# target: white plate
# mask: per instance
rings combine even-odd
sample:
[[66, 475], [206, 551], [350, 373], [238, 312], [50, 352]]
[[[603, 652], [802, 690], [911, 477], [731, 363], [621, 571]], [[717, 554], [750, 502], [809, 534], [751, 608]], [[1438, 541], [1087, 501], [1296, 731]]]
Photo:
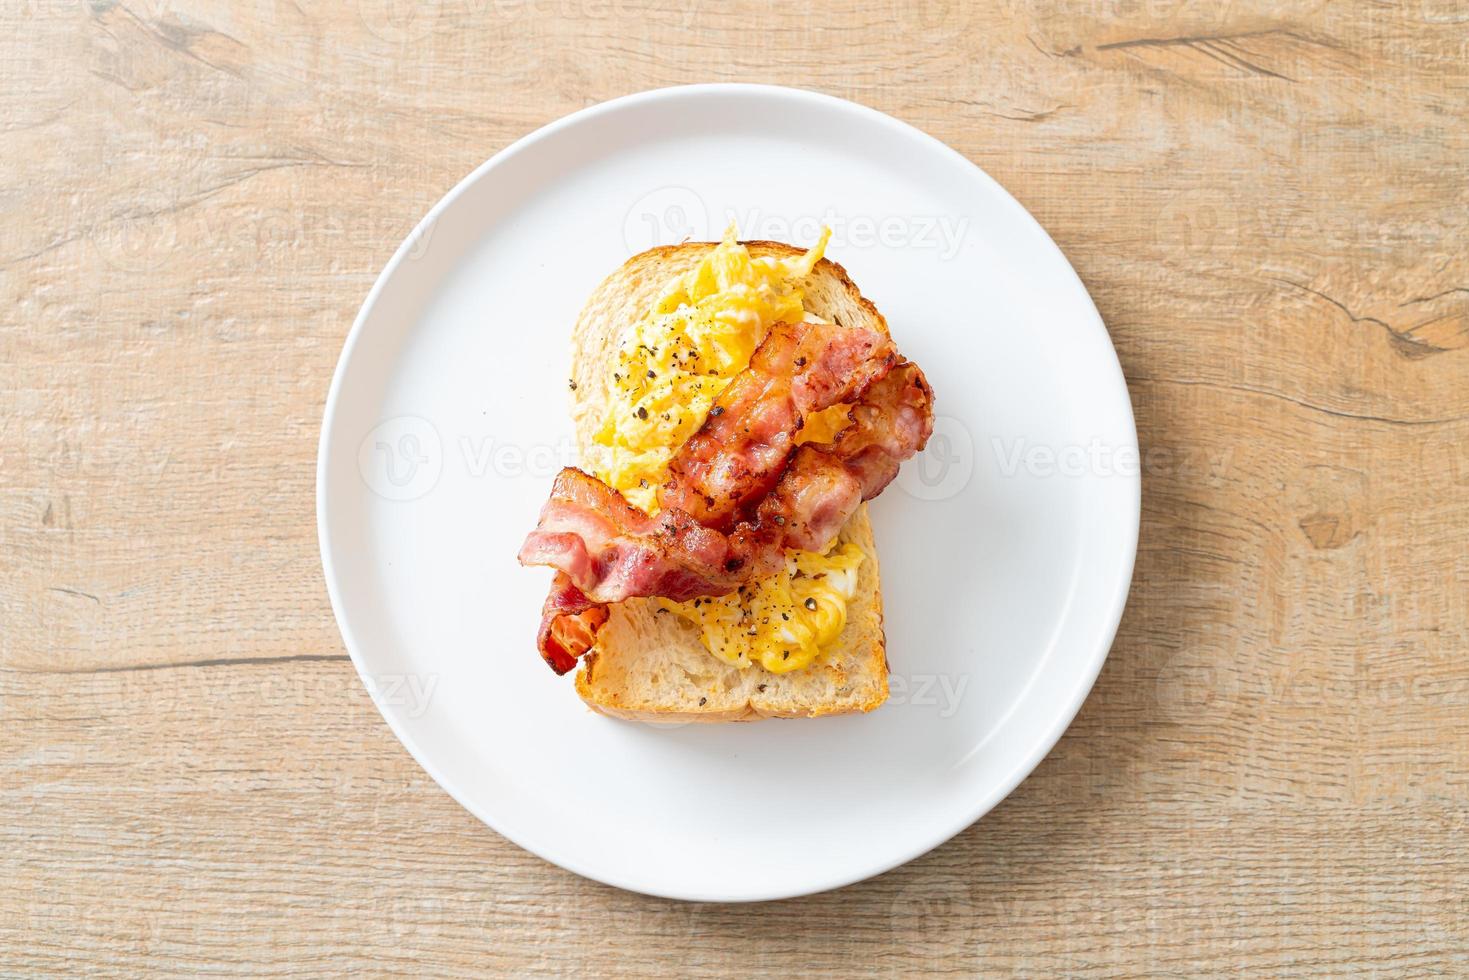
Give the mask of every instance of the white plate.
[[[1119, 621], [1133, 568], [1140, 502], [1136, 437], [1123, 376], [1098, 313], [1065, 258], [1019, 203], [961, 155], [905, 124], [856, 104], [797, 90], [714, 84], [649, 92], [583, 110], [527, 136], [480, 167], [437, 204], [380, 275], [347, 340], [327, 401], [318, 465], [318, 521], [326, 580], [347, 649], [393, 731], [443, 788], [499, 833], [568, 870], [631, 890], [694, 900], [768, 900], [837, 887], [889, 869], [943, 842], [993, 807], [1041, 760], [1074, 716], [1098, 673]], [[743, 236], [811, 243], [824, 221], [836, 229], [828, 252], [883, 311], [902, 350], [923, 366], [937, 395], [938, 431], [927, 450], [872, 507], [880, 557], [893, 697], [874, 714], [820, 720], [665, 728], [594, 716], [538, 656], [533, 639], [551, 572], [519, 568], [514, 557], [571, 445], [567, 390], [569, 330], [585, 296], [629, 255], [658, 242], [715, 237], [733, 215]]]

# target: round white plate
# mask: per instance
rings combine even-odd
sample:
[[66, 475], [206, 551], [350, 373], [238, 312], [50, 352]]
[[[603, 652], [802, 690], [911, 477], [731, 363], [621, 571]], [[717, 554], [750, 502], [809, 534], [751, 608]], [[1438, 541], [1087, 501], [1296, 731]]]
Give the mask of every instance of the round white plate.
[[[1136, 438], [1125, 382], [1101, 319], [1068, 262], [1024, 209], [980, 169], [932, 138], [881, 113], [834, 98], [771, 86], [707, 85], [647, 92], [580, 111], [524, 138], [479, 168], [437, 204], [380, 275], [348, 337], [327, 401], [319, 454], [318, 519], [325, 575], [337, 620], [353, 660], [393, 731], [438, 783], [497, 832], [561, 867], [626, 889], [693, 900], [771, 900], [840, 886], [889, 869], [943, 842], [993, 807], [1042, 759], [1076, 713], [1100, 669], [1120, 618], [1133, 568], [1141, 498]], [[732, 218], [743, 237], [812, 243], [824, 223], [835, 229], [828, 251], [884, 313], [903, 352], [923, 366], [936, 393], [937, 429], [928, 449], [871, 508], [881, 559], [892, 698], [874, 714], [829, 719], [668, 728], [595, 716], [539, 658], [533, 642], [551, 571], [520, 568], [514, 558], [560, 466], [574, 460], [568, 414], [569, 330], [587, 294], [631, 254], [657, 243], [715, 238]]]

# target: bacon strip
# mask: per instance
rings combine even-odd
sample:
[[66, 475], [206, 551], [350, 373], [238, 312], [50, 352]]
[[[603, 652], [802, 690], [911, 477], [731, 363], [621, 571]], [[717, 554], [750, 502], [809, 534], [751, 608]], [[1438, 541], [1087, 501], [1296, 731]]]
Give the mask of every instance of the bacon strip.
[[819, 551], [827, 546], [861, 502], [879, 495], [896, 475], [901, 462], [922, 450], [933, 430], [932, 393], [919, 367], [904, 361], [876, 383], [848, 413], [851, 424], [841, 430], [832, 444], [802, 444], [772, 492], [758, 505], [757, 524], [778, 524], [784, 531], [783, 547]]
[[567, 467], [558, 474], [536, 530], [529, 534], [518, 556], [521, 564], [555, 566], [593, 602], [613, 602], [636, 596], [663, 596], [677, 601], [732, 592], [754, 573], [775, 571], [779, 563], [778, 549], [769, 554], [771, 543], [778, 545], [778, 535], [756, 533], [750, 525], [734, 536], [707, 528], [679, 509], [666, 510], [653, 518], [632, 505], [617, 491], [577, 468]]
[[831, 451], [862, 483], [862, 500], [869, 500], [880, 494], [897, 475], [901, 463], [923, 449], [933, 431], [932, 391], [918, 365], [905, 361], [876, 383], [869, 392], [849, 413], [852, 424], [838, 432]]
[[801, 445], [749, 519], [737, 522], [727, 534], [702, 524], [680, 508], [670, 508], [653, 517], [632, 506], [617, 491], [574, 467], [559, 473], [537, 529], [529, 535], [518, 557], [523, 564], [555, 566], [559, 572], [544, 611], [538, 645], [556, 672], [564, 674], [595, 641], [595, 632], [607, 618], [605, 604], [636, 596], [664, 596], [677, 601], [731, 593], [744, 583], [777, 570], [787, 549], [821, 550], [831, 541], [861, 503], [879, 494], [895, 476], [901, 462], [923, 448], [932, 430], [932, 392], [918, 367], [905, 361], [874, 382], [848, 413], [852, 421], [829, 445]]
[[563, 675], [576, 667], [578, 659], [594, 645], [596, 633], [609, 617], [608, 607], [604, 604], [593, 603], [571, 581], [565, 573], [558, 572], [542, 611], [542, 620], [538, 636], [538, 646], [545, 660], [558, 675]]
[[722, 391], [700, 429], [682, 446], [669, 463], [670, 480], [658, 491], [661, 509], [680, 509], [707, 526], [724, 530], [772, 491], [796, 446], [795, 438], [808, 414], [860, 398], [868, 387], [888, 373], [898, 358], [889, 338], [875, 331], [804, 322], [775, 324], [753, 354], [749, 365]]

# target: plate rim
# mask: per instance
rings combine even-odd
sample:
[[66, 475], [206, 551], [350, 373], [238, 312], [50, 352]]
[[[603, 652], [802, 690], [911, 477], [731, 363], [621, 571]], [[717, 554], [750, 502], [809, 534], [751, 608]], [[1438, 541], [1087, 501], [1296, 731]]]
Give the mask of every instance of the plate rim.
[[425, 755], [381, 698], [348, 625], [332, 550], [327, 511], [328, 467], [346, 369], [363, 334], [364, 326], [388, 282], [441, 215], [471, 188], [510, 160], [557, 133], [598, 116], [645, 104], [718, 95], [743, 95], [790, 100], [863, 118], [961, 162], [1050, 245], [1085, 297], [1094, 328], [1102, 332], [1112, 357], [1098, 367], [1111, 375], [1105, 388], [1119, 400], [1132, 450], [1138, 446], [1136, 423], [1126, 378], [1099, 310], [1069, 259], [1030, 212], [983, 168], [943, 141], [913, 125], [870, 106], [812, 90], [771, 84], [731, 82], [667, 86], [628, 94], [580, 109], [542, 125], [499, 150], [456, 183], [416, 224], [374, 280], [344, 340], [326, 397], [319, 436], [315, 485], [317, 534], [322, 571], [336, 627], [360, 680], [394, 736], [436, 784], [484, 825], [523, 850], [584, 878], [633, 892], [683, 901], [739, 903], [780, 900], [819, 893], [863, 881], [899, 867], [952, 840], [1003, 801], [1046, 758], [1074, 720], [1094, 686], [1115, 640], [1135, 573], [1141, 514], [1141, 472], [1118, 473], [1133, 485], [1123, 533], [1127, 551], [1112, 596], [1108, 596], [1104, 630], [1098, 633], [1084, 670], [1077, 671], [1071, 698], [1058, 710], [1045, 733], [1009, 772], [937, 833], [914, 846], [852, 870], [813, 875], [803, 888], [732, 893], [711, 889], [673, 889], [597, 871], [539, 842], [535, 848], [502, 827], [479, 807], [471, 804]]

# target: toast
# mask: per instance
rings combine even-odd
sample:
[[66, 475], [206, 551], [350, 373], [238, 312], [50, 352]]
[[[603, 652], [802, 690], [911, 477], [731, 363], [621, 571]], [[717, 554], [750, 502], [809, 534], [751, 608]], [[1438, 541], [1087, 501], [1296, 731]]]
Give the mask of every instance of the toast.
[[[698, 628], [677, 616], [662, 613], [656, 598], [631, 598], [615, 604], [575, 677], [576, 691], [592, 709], [612, 717], [662, 723], [750, 721], [770, 717], [806, 717], [870, 711], [887, 700], [888, 680], [877, 555], [865, 504], [856, 511], [839, 534], [839, 541], [854, 543], [863, 553], [855, 597], [848, 603], [846, 623], [839, 635], [811, 666], [785, 674], [770, 673], [757, 664], [743, 668], [727, 665], [705, 649]], [[620, 336], [646, 315], [670, 281], [696, 264], [717, 242], [658, 247], [632, 257], [594, 291], [576, 322], [572, 341], [573, 421], [584, 468], [596, 469], [606, 451], [593, 440], [604, 407], [606, 374], [616, 365]], [[805, 310], [844, 327], [860, 326], [887, 334], [887, 323], [871, 302], [862, 296], [840, 265], [822, 258], [803, 283]], [[804, 251], [779, 242], [744, 242], [752, 256], [800, 256]]]

